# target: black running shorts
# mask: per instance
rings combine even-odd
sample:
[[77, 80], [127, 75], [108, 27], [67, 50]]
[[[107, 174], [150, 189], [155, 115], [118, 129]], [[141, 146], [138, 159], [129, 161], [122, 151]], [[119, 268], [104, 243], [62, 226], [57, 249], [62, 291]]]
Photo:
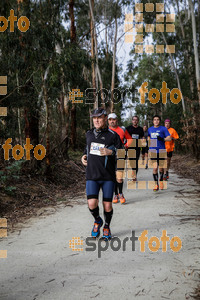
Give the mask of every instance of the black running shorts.
[[172, 150], [171, 152], [167, 152], [167, 157], [171, 158], [173, 153]]

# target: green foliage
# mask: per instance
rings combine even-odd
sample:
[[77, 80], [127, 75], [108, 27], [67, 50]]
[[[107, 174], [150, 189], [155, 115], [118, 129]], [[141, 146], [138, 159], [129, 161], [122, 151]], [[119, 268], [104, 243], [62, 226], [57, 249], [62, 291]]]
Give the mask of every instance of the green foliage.
[[19, 161], [15, 161], [10, 164], [7, 166], [2, 170], [0, 170], [0, 184], [4, 192], [11, 196], [15, 195], [15, 191], [18, 189], [14, 186], [13, 187], [13, 183], [18, 182], [20, 178], [21, 171], [24, 161], [22, 160]]

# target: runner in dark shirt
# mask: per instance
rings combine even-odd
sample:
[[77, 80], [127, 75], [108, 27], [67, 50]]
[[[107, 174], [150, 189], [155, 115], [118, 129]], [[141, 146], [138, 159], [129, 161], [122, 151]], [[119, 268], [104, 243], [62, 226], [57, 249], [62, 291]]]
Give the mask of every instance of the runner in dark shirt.
[[[126, 128], [125, 137], [127, 140], [127, 144], [128, 149], [135, 149], [136, 151], [136, 157], [134, 158], [130, 158], [128, 159], [136, 160], [136, 168], [132, 168], [133, 172], [133, 181], [135, 181], [137, 180], [136, 175], [137, 177], [138, 167], [138, 162], [140, 154], [140, 149], [138, 141], [144, 137], [144, 132], [142, 127], [138, 126], [139, 118], [138, 116], [133, 116], [132, 121], [132, 125], [131, 125]], [[131, 142], [131, 138], [132, 139], [134, 143]]]
[[107, 127], [107, 116], [106, 111], [102, 108], [94, 110], [91, 116], [93, 117], [94, 128], [88, 131], [86, 135], [86, 142], [87, 144], [85, 153], [81, 159], [83, 164], [87, 166], [86, 173], [86, 190], [89, 209], [95, 220], [92, 232], [92, 237], [97, 238], [100, 234], [100, 229], [103, 224], [103, 220], [99, 215], [98, 196], [101, 187], [103, 194], [103, 202], [105, 222], [103, 230], [103, 239], [111, 239], [110, 224], [113, 213], [112, 204], [112, 200], [116, 178], [115, 176], [116, 156], [116, 151], [122, 147], [121, 141], [118, 135]]

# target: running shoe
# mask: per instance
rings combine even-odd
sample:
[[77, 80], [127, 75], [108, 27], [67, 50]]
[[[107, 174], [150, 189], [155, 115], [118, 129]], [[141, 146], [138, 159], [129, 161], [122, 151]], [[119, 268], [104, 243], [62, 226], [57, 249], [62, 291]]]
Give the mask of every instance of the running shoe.
[[159, 190], [159, 186], [160, 185], [156, 184], [153, 190], [155, 192]]
[[165, 173], [163, 179], [165, 181], [167, 181], [167, 175]]
[[118, 203], [119, 197], [118, 195], [115, 195], [113, 199], [113, 203]]
[[165, 189], [164, 188], [163, 180], [162, 182], [161, 180], [159, 185], [161, 190]]
[[119, 194], [119, 199], [122, 205], [123, 204], [126, 202], [126, 201], [123, 194]]
[[94, 222], [94, 224], [91, 234], [92, 237], [95, 238], [99, 237], [100, 233], [100, 228], [101, 228], [103, 224], [103, 219], [102, 221], [101, 217], [99, 222]]
[[148, 169], [148, 166], [147, 163], [145, 169]]
[[105, 240], [110, 240], [111, 238], [111, 233], [110, 228], [105, 228], [104, 226], [103, 230], [103, 234], [102, 238]]

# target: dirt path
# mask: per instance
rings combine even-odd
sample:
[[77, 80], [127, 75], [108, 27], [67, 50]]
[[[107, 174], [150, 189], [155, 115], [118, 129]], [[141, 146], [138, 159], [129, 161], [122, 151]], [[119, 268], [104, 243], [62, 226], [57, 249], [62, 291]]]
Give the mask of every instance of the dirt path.
[[[146, 300], [151, 299], [192, 299], [192, 295], [199, 282], [200, 266], [199, 258], [200, 240], [199, 232], [200, 214], [200, 204], [198, 196], [200, 191], [200, 186], [192, 180], [180, 178], [175, 173], [171, 173], [168, 189], [155, 193], [150, 190], [125, 190], [127, 204], [123, 206], [119, 204], [114, 205], [114, 214], [112, 224], [112, 235], [118, 237], [122, 243], [125, 237], [131, 237], [133, 230], [138, 238], [144, 230], [148, 230], [147, 237], [156, 236], [160, 238], [163, 230], [167, 230], [167, 234], [171, 240], [173, 236], [178, 236], [182, 241], [182, 249], [178, 252], [173, 252], [168, 244], [166, 252], [162, 252], [162, 243], [157, 252], [153, 252], [148, 249], [148, 240], [145, 244], [145, 252], [140, 252], [140, 241], [135, 241], [135, 251], [132, 250], [132, 243], [129, 238], [126, 244], [126, 252], [121, 248], [116, 252], [109, 246], [106, 251], [99, 251], [107, 245], [101, 240], [95, 241], [96, 251], [86, 251], [86, 237], [90, 235], [93, 220], [88, 211], [86, 201], [80, 198], [81, 205], [60, 207], [57, 212], [51, 215], [31, 220], [26, 227], [19, 231], [11, 234], [6, 238], [2, 238], [0, 242], [0, 249], [7, 249], [9, 256], [5, 259], [0, 259], [0, 300], [33, 300], [44, 299], [53, 300], [58, 299], [62, 300], [71, 299], [142, 299]], [[83, 241], [83, 246], [75, 246], [85, 249], [82, 251], [73, 251], [69, 246], [69, 241], [74, 237], [80, 237]], [[152, 180], [151, 170], [140, 170], [138, 180]], [[114, 248], [118, 246], [119, 240], [112, 243]]]

